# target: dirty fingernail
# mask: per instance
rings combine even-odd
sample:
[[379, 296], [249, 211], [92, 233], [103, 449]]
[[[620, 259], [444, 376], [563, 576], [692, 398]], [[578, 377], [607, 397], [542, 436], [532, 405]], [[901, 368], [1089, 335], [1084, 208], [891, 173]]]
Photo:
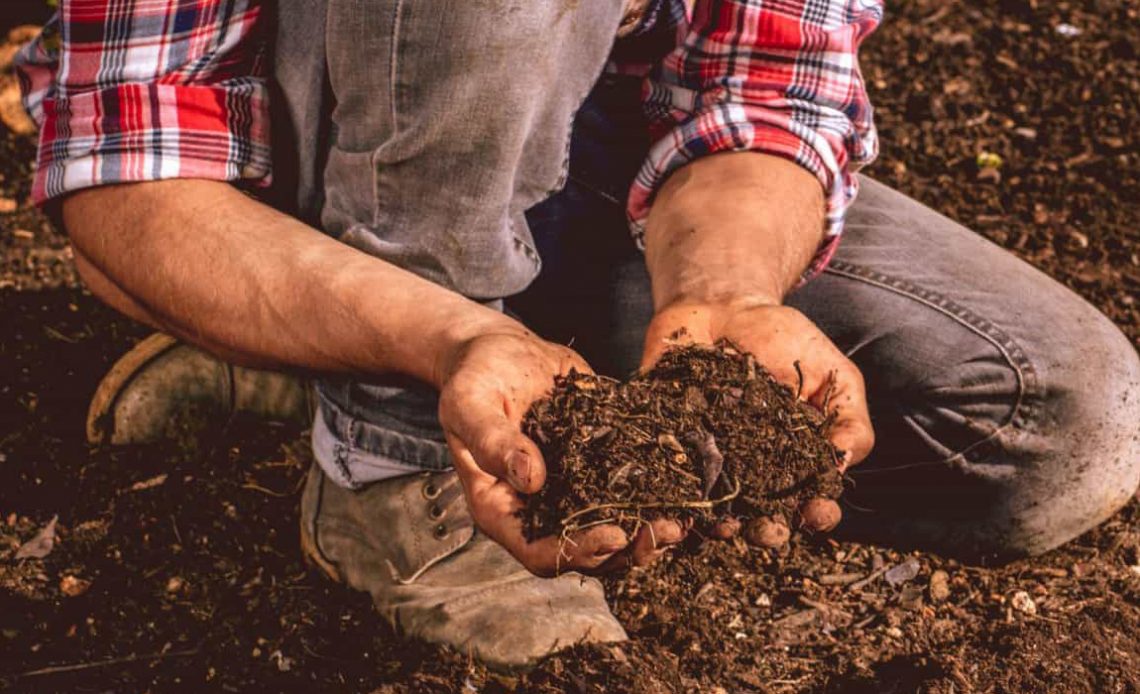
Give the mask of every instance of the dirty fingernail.
[[842, 514], [839, 506], [834, 500], [818, 497], [810, 500], [803, 505], [800, 511], [802, 523], [807, 528], [821, 532], [830, 531], [838, 525]]
[[717, 539], [726, 540], [730, 539], [736, 535], [740, 530], [741, 526], [741, 521], [734, 517], [726, 517], [715, 524], [711, 530], [711, 535]]
[[520, 491], [527, 491], [531, 480], [530, 457], [525, 453], [521, 451], [515, 451], [510, 454], [507, 463], [507, 473], [509, 480], [514, 487]]
[[790, 536], [790, 530], [786, 524], [779, 520], [768, 517], [761, 517], [752, 521], [745, 530], [745, 538], [750, 544], [768, 548], [778, 548], [788, 543]]

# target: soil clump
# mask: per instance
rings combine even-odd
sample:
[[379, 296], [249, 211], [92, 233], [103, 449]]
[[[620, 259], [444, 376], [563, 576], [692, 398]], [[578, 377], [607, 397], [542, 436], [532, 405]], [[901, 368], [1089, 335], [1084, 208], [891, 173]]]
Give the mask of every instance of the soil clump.
[[800, 399], [792, 389], [776, 382], [752, 355], [723, 340], [714, 348], [693, 345], [671, 348], [653, 368], [623, 383], [607, 377], [573, 372], [558, 379], [550, 397], [534, 404], [524, 423], [524, 431], [539, 444], [548, 465], [548, 481], [540, 492], [529, 497], [524, 514], [525, 526], [532, 537], [570, 533], [595, 524], [616, 523], [629, 533], [648, 520], [667, 516], [706, 527], [721, 515], [783, 524], [795, 518], [801, 505], [818, 497], [836, 499], [843, 489], [838, 463], [842, 456], [825, 438], [830, 419]]

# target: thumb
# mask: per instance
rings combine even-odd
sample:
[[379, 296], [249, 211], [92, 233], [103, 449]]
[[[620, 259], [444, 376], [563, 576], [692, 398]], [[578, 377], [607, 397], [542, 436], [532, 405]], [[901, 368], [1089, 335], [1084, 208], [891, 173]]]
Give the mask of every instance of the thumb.
[[470, 465], [469, 459], [481, 470], [497, 478], [506, 480], [520, 493], [535, 493], [545, 484], [546, 471], [543, 459], [535, 443], [521, 432], [517, 423], [511, 421], [503, 410], [487, 404], [488, 400], [472, 398], [465, 403], [461, 413], [456, 416], [448, 417], [441, 416], [441, 421], [446, 422], [444, 428], [458, 448], [469, 453], [471, 458], [461, 455], [455, 457], [456, 467]]

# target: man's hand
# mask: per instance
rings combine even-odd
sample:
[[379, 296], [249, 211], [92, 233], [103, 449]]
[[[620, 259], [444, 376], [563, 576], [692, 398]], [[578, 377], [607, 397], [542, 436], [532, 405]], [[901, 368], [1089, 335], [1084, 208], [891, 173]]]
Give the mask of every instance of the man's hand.
[[439, 416], [474, 519], [478, 527], [536, 574], [549, 575], [565, 570], [600, 571], [647, 564], [683, 538], [682, 528], [676, 522], [660, 520], [641, 530], [632, 542], [617, 525], [602, 525], [566, 538], [549, 537], [528, 541], [523, 534], [523, 525], [518, 513], [524, 503], [519, 493], [534, 493], [542, 487], [547, 472], [537, 445], [521, 432], [520, 425], [531, 404], [551, 390], [554, 377], [571, 371], [591, 372], [584, 360], [570, 349], [541, 340], [518, 325], [517, 329], [484, 333], [460, 345], [443, 365]]
[[752, 152], [713, 154], [678, 169], [659, 191], [646, 225], [646, 258], [652, 284], [656, 314], [647, 333], [643, 368], [655, 362], [669, 345], [669, 339], [683, 328], [691, 341], [709, 344], [725, 337], [753, 355], [778, 380], [798, 391], [803, 399], [821, 408], [826, 403], [838, 413], [830, 438], [844, 452], [843, 466], [859, 463], [869, 452], [874, 442], [862, 377], [856, 366], [805, 316], [781, 303], [785, 295], [795, 285], [817, 250], [823, 234], [823, 199], [819, 181], [805, 169], [786, 159]]

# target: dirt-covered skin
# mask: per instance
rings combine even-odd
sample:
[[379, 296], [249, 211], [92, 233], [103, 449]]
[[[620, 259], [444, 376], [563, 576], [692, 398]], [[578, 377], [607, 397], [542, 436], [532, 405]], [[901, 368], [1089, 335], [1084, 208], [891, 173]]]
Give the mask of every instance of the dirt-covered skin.
[[843, 488], [837, 464], [841, 456], [826, 439], [828, 421], [818, 410], [797, 399], [797, 393], [775, 381], [752, 356], [725, 342], [714, 349], [697, 346], [678, 347], [668, 351], [653, 368], [623, 383], [605, 377], [573, 373], [559, 379], [550, 397], [535, 404], [524, 421], [524, 431], [539, 444], [548, 465], [547, 483], [541, 492], [530, 497], [523, 517], [530, 536], [571, 533], [591, 523], [616, 522], [629, 533], [648, 520], [669, 516], [706, 530], [721, 515], [743, 520], [770, 517], [771, 533], [754, 533], [759, 544], [784, 544], [772, 534], [799, 514], [800, 506], [819, 497], [837, 499]]
[[[1140, 674], [1140, 504], [1134, 502], [1102, 527], [1045, 556], [999, 568], [962, 566], [938, 556], [813, 537], [794, 537], [784, 552], [754, 549], [743, 542], [689, 542], [649, 569], [607, 581], [614, 609], [633, 639], [626, 644], [564, 652], [524, 676], [502, 677], [471, 664], [466, 655], [399, 641], [370, 609], [368, 597], [348, 593], [307, 569], [299, 558], [296, 513], [306, 454], [297, 433], [237, 423], [213, 449], [190, 459], [168, 450], [90, 452], [83, 440], [83, 415], [94, 386], [113, 360], [146, 332], [109, 312], [78, 288], [63, 250], [66, 242], [28, 205], [30, 142], [0, 131], [0, 196], [16, 201], [17, 211], [0, 216], [0, 689], [15, 692], [339, 691], [354, 692], [737, 692], [904, 693], [1139, 692]], [[882, 134], [883, 154], [869, 173], [973, 227], [1066, 283], [1105, 311], [1134, 341], [1140, 338], [1140, 205], [1140, 17], [1135, 2], [1099, 0], [1079, 3], [913, 0], [889, 3], [884, 27], [866, 42], [863, 62]], [[58, 543], [46, 560], [11, 561], [17, 547], [58, 514]], [[43, 17], [39, 0], [5, 0], [0, 22]], [[977, 154], [984, 149], [1003, 156], [1000, 180], [978, 174]], [[1075, 37], [1057, 32], [1063, 22], [1080, 30]]]

